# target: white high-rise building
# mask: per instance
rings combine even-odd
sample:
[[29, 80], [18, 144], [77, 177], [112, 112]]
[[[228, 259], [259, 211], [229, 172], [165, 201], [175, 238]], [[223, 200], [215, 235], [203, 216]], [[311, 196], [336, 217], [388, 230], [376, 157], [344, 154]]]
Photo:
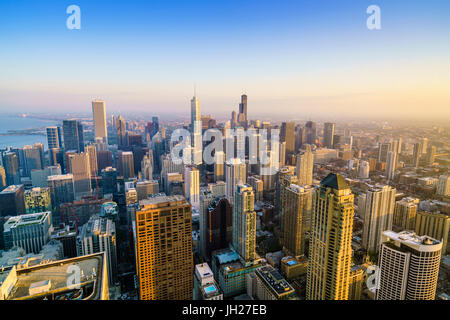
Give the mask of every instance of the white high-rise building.
[[409, 231], [405, 231], [398, 233], [391, 231], [385, 231], [382, 236], [382, 243], [380, 247], [379, 259], [378, 261], [379, 265], [378, 288], [376, 292], [376, 300], [435, 300], [442, 246], [443, 243], [428, 236], [418, 236], [413, 232]]
[[230, 204], [234, 204], [234, 197], [236, 190], [236, 186], [239, 184], [245, 184], [247, 179], [246, 178], [246, 164], [239, 159], [237, 157], [226, 162], [225, 168], [226, 180], [226, 196], [230, 203]]
[[389, 151], [387, 154], [386, 172], [386, 176], [388, 180], [392, 180], [394, 177], [397, 164], [397, 153], [392, 151]]
[[448, 175], [441, 175], [439, 178], [437, 185], [436, 194], [443, 196], [450, 196], [450, 176]]
[[298, 183], [301, 185], [311, 185], [313, 178], [314, 156], [311, 150], [311, 145], [306, 145], [306, 151], [302, 152], [297, 155], [297, 171]]
[[248, 185], [240, 184], [236, 186], [235, 199], [235, 204], [233, 207], [232, 223], [233, 227], [232, 230], [233, 234], [232, 239], [232, 243], [233, 247], [245, 261], [250, 261], [256, 259], [256, 213], [254, 210], [254, 195], [252, 187]]
[[191, 204], [193, 208], [200, 210], [200, 189], [199, 170], [192, 166], [186, 166], [184, 169], [184, 190], [185, 196]]
[[359, 178], [364, 179], [368, 179], [369, 177], [370, 171], [370, 167], [368, 162], [366, 161], [362, 161], [360, 165], [359, 172]]
[[383, 186], [377, 185], [368, 190], [363, 201], [363, 208], [360, 208], [360, 213], [364, 219], [364, 225], [362, 237], [362, 246], [371, 252], [376, 252], [379, 247], [382, 233], [387, 230], [392, 230], [393, 218], [395, 202], [396, 189], [386, 185]]
[[95, 138], [102, 138], [105, 144], [106, 142], [107, 144], [107, 128], [106, 117], [105, 102], [101, 100], [94, 100], [92, 103], [93, 116], [94, 124]]
[[192, 144], [193, 149], [192, 156], [192, 160], [194, 165], [198, 165], [202, 164], [202, 124], [200, 110], [200, 103], [198, 98], [195, 95], [191, 101], [191, 122]]

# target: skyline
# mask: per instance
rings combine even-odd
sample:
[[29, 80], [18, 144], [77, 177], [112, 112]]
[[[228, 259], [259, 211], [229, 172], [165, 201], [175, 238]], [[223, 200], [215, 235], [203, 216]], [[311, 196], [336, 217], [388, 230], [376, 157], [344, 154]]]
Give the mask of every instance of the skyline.
[[72, 2], [3, 1], [0, 5], [0, 42], [4, 48], [0, 53], [0, 113], [15, 111], [20, 112], [89, 112], [92, 100], [98, 98], [106, 101], [107, 109], [113, 113], [123, 112], [184, 113], [196, 86], [203, 114], [228, 115], [237, 108], [241, 93], [249, 95], [249, 119], [259, 115], [270, 115], [274, 109], [281, 115], [298, 114], [299, 118], [347, 116], [366, 118], [450, 119], [450, 94], [446, 92], [450, 82], [449, 44], [447, 39], [450, 23], [444, 14], [450, 3], [442, 1], [416, 3], [376, 1], [381, 9], [382, 30], [369, 31], [366, 26], [366, 9], [373, 1], [329, 3], [325, 1], [306, 2], [286, 1], [275, 4], [268, 1], [227, 2], [223, 3], [200, 1], [188, 4], [177, 1], [149, 3], [135, 0], [124, 3], [108, 3], [101, 1], [77, 1], [82, 13], [81, 30], [67, 30], [65, 23], [67, 18], [66, 9]]

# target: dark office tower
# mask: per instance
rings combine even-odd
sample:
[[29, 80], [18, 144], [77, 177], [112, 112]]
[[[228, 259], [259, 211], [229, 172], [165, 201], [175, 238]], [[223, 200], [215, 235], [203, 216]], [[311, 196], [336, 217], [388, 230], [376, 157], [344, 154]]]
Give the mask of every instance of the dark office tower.
[[413, 159], [413, 163], [412, 163], [415, 168], [419, 167], [419, 163], [421, 155], [421, 147], [420, 143], [416, 143], [414, 144]]
[[130, 152], [119, 151], [118, 156], [118, 166], [120, 177], [121, 175], [124, 179], [128, 179], [134, 177], [135, 177], [134, 168], [134, 159], [133, 154], [134, 153]]
[[62, 149], [57, 148], [55, 149], [49, 149], [49, 162], [50, 166], [55, 166], [59, 164], [61, 168], [61, 171], [64, 172], [64, 167], [65, 169], [64, 162], [64, 154], [62, 150]]
[[134, 164], [134, 172], [137, 177], [138, 174], [141, 170], [141, 164], [142, 160], [149, 150], [147, 147], [137, 146], [132, 146], [131, 150], [133, 154]]
[[48, 149], [61, 149], [63, 148], [61, 127], [54, 126], [52, 127], [47, 127], [46, 129], [47, 135]]
[[325, 147], [330, 149], [333, 148], [333, 141], [335, 129], [335, 124], [333, 123], [325, 123], [324, 126], [324, 145]]
[[306, 141], [306, 132], [305, 128], [298, 126], [298, 129], [296, 135], [296, 143], [295, 152], [299, 152], [298, 151]]
[[308, 121], [305, 126], [306, 143], [312, 145], [313, 145], [316, 143], [317, 133], [316, 127], [316, 123], [311, 121]]
[[242, 95], [241, 98], [241, 103], [239, 104], [239, 108], [238, 123], [245, 128], [247, 128], [248, 121], [247, 116], [247, 95]]
[[83, 126], [79, 121], [75, 120], [63, 120], [63, 125], [64, 147], [65, 151], [71, 150], [75, 150], [79, 153], [84, 151], [84, 141]]
[[391, 151], [391, 143], [387, 142], [379, 144], [378, 157], [378, 162], [387, 162], [387, 156], [389, 151]]
[[237, 119], [237, 115], [235, 111], [232, 111], [231, 118], [231, 122], [230, 124], [231, 128], [235, 128], [236, 126]]
[[44, 168], [44, 156], [43, 145], [41, 144], [36, 144], [33, 146], [24, 146], [23, 150], [25, 157], [25, 166], [24, 175], [28, 177], [32, 176], [31, 175], [31, 171], [34, 170], [40, 170]]
[[207, 210], [206, 224], [205, 243], [206, 255], [209, 259], [213, 250], [224, 249], [228, 247], [232, 240], [232, 209], [230, 204], [226, 198], [218, 198], [211, 204]]
[[117, 139], [119, 147], [124, 146], [126, 146], [126, 123], [124, 118], [120, 115], [117, 117], [116, 124]]
[[97, 151], [98, 170], [100, 171], [108, 167], [112, 166], [113, 163], [112, 152], [108, 150], [104, 150], [106, 151]]
[[106, 167], [108, 168], [102, 169], [101, 173], [103, 189], [103, 194], [112, 194], [117, 193], [117, 171], [116, 169], [111, 167]]
[[24, 189], [23, 185], [12, 185], [0, 192], [0, 217], [12, 216], [25, 215], [25, 206]]
[[12, 185], [19, 184], [20, 182], [19, 161], [17, 156], [16, 153], [11, 152], [7, 152], [3, 157], [3, 163], [5, 168], [6, 174], [6, 181], [7, 185]]
[[152, 126], [151, 137], [152, 137], [158, 132], [160, 128], [159, 127], [159, 118], [157, 117], [153, 117], [152, 120], [153, 125]]
[[292, 164], [289, 160], [294, 153], [295, 151], [295, 123], [293, 122], [283, 122], [281, 127], [280, 138], [280, 142], [286, 142], [286, 155], [285, 159], [287, 159], [289, 164]]
[[142, 135], [138, 134], [127, 133], [127, 136], [128, 146], [143, 146]]
[[75, 197], [74, 188], [74, 179], [72, 174], [68, 174], [64, 175], [59, 175], [49, 176], [47, 179], [47, 184], [50, 190], [51, 196], [52, 205], [54, 209], [58, 208], [61, 204], [65, 203], [69, 203], [73, 202]]

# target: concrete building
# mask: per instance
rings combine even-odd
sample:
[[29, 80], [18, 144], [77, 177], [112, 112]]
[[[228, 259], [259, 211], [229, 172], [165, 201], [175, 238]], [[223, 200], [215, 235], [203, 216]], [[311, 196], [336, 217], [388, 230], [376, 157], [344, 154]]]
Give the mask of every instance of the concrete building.
[[49, 241], [52, 230], [51, 212], [43, 212], [37, 213], [23, 215], [12, 217], [3, 225], [3, 236], [6, 250], [16, 246], [23, 248], [28, 253], [39, 253], [44, 245]]
[[368, 190], [365, 196], [364, 205], [360, 212], [364, 218], [364, 227], [362, 237], [362, 246], [370, 252], [377, 252], [380, 244], [382, 232], [388, 230], [392, 229], [395, 201], [396, 189], [386, 185], [375, 185]]
[[283, 236], [283, 243], [284, 251], [289, 255], [297, 256], [305, 254], [307, 249], [306, 244], [306, 235], [310, 230], [312, 209], [314, 189], [312, 186], [301, 186], [293, 184], [285, 189], [282, 201]]
[[269, 265], [265, 265], [255, 270], [256, 290], [256, 297], [260, 300], [281, 300], [288, 299], [295, 294], [295, 290], [281, 275], [275, 268]]
[[225, 168], [226, 178], [226, 195], [228, 199], [233, 206], [234, 202], [234, 198], [236, 190], [236, 186], [239, 184], [245, 184], [247, 179], [246, 178], [246, 164], [239, 159], [235, 158], [230, 160], [226, 162]]
[[203, 263], [195, 266], [194, 277], [194, 300], [223, 300], [223, 296], [218, 285], [215, 280], [213, 273], [207, 263]]
[[378, 288], [376, 292], [376, 300], [434, 300], [435, 298], [442, 247], [442, 242], [436, 240], [428, 236], [417, 236], [414, 232], [406, 231], [398, 233], [391, 231], [384, 231], [378, 261], [380, 270]]
[[136, 253], [136, 267], [139, 284], [140, 300], [193, 300], [193, 271], [192, 236], [192, 213], [191, 206], [183, 196], [176, 195], [174, 196], [162, 196], [140, 201], [133, 230], [135, 239]]
[[25, 204], [25, 208], [26, 214], [44, 212], [51, 211], [52, 209], [51, 197], [49, 188], [41, 188], [37, 187], [39, 188], [34, 188], [30, 190], [26, 190], [24, 194]]
[[150, 180], [145, 180], [143, 181], [139, 181], [136, 183], [136, 187], [137, 197], [138, 201], [142, 200], [147, 199], [150, 195], [159, 193], [159, 184], [157, 180], [153, 180], [149, 181]]
[[314, 160], [314, 156], [311, 150], [311, 146], [306, 144], [306, 150], [302, 152], [297, 155], [297, 161], [296, 165], [297, 175], [299, 184], [304, 185], [311, 185], [312, 183], [313, 176]]
[[199, 170], [192, 166], [186, 166], [184, 169], [184, 194], [185, 196], [191, 204], [194, 209], [200, 210], [200, 179]]
[[[0, 288], [0, 300], [109, 300], [108, 273], [105, 253], [101, 252], [96, 254], [51, 262], [30, 267], [20, 268], [14, 267], [10, 272]], [[76, 283], [73, 277], [75, 267], [80, 268], [81, 274], [79, 281], [81, 285], [80, 289], [71, 285]]]
[[25, 214], [24, 189], [23, 185], [11, 185], [0, 192], [0, 216], [4, 217], [21, 215]]
[[73, 176], [75, 198], [80, 199], [84, 196], [92, 195], [91, 174], [91, 168], [90, 163], [89, 154], [84, 152], [77, 154], [70, 154], [68, 157], [70, 165], [70, 172]]
[[236, 189], [235, 196], [235, 204], [233, 208], [232, 225], [233, 226], [232, 231], [233, 231], [232, 242], [233, 248], [237, 251], [244, 261], [253, 261], [256, 257], [256, 213], [254, 209], [254, 194], [252, 188], [247, 185], [239, 184]]
[[441, 175], [439, 178], [437, 185], [436, 192], [437, 196], [438, 195], [449, 197], [450, 195], [450, 175]]
[[94, 100], [92, 103], [92, 107], [94, 126], [94, 137], [96, 138], [100, 138], [106, 143], [108, 142], [107, 137], [108, 137], [107, 130], [106, 115], [105, 102], [101, 100]]
[[47, 183], [50, 190], [51, 195], [51, 199], [53, 208], [57, 208], [60, 205], [64, 203], [69, 203], [73, 202], [75, 198], [74, 185], [74, 179], [72, 174], [68, 174], [64, 175], [60, 175], [50, 176], [47, 179]]
[[134, 160], [133, 153], [131, 152], [127, 152], [119, 151], [118, 156], [118, 167], [120, 176], [123, 176], [125, 180], [126, 179], [132, 178], [135, 176], [134, 169]]
[[421, 200], [411, 197], [407, 197], [395, 203], [394, 216], [393, 220], [393, 224], [399, 227], [403, 230], [414, 230], [416, 223], [416, 216], [418, 209], [418, 205]]
[[93, 215], [86, 224], [81, 227], [77, 240], [77, 248], [78, 256], [87, 255], [100, 252], [105, 252], [108, 268], [109, 283], [112, 287], [117, 280], [117, 254], [116, 231], [115, 224], [112, 220]]
[[352, 255], [351, 241], [353, 225], [354, 205], [353, 206], [354, 197], [343, 177], [338, 174], [329, 174], [321, 183], [320, 188], [316, 190], [314, 201], [311, 228], [311, 234], [307, 278], [306, 298], [309, 300], [347, 300], [349, 291], [350, 271]]
[[417, 235], [421, 236], [426, 235], [435, 239], [442, 241], [442, 251], [444, 255], [448, 254], [450, 251], [449, 241], [448, 243], [450, 228], [450, 216], [447, 214], [436, 212], [427, 212], [421, 211], [417, 213], [416, 219], [415, 230]]

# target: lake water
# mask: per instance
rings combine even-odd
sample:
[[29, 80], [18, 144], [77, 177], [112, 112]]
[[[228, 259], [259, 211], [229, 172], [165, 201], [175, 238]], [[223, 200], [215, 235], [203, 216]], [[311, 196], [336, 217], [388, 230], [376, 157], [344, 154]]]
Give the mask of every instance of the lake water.
[[[58, 122], [54, 120], [45, 120], [30, 118], [28, 117], [24, 118], [19, 116], [11, 115], [0, 114], [0, 133], [6, 133], [10, 130], [20, 130], [31, 129], [44, 128], [48, 126], [53, 126], [58, 124]], [[21, 148], [26, 145], [31, 145], [35, 143], [43, 143], [46, 150], [48, 148], [46, 135], [13, 135], [11, 136], [0, 136], [0, 149], [8, 147]]]

